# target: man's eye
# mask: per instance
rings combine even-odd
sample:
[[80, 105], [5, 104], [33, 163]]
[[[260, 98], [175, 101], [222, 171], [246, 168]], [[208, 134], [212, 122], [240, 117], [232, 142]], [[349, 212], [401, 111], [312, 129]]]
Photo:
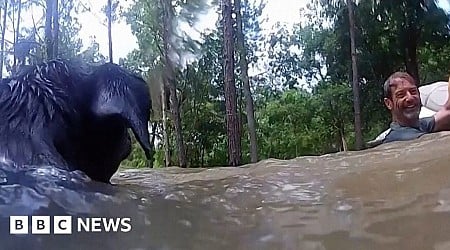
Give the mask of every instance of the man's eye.
[[396, 97], [398, 98], [402, 98], [406, 95], [403, 93], [399, 93], [401, 94], [396, 94]]

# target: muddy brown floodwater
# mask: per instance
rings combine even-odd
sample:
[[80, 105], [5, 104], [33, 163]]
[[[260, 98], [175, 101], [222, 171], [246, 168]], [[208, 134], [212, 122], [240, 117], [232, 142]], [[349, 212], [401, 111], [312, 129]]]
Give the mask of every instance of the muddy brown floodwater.
[[[149, 170], [128, 170], [117, 173], [113, 180], [115, 186], [92, 183], [82, 173], [61, 171], [53, 167], [32, 167], [17, 169], [4, 162], [0, 164], [0, 249], [206, 249], [344, 249], [406, 249], [450, 249], [450, 132], [427, 135], [417, 140], [387, 144], [369, 150], [283, 160], [270, 159], [238, 168], [188, 169], [173, 168]], [[80, 217], [131, 218], [132, 232], [116, 232], [86, 233], [74, 231], [72, 235], [10, 235], [7, 230], [9, 215], [72, 215], [75, 220]]]
[[141, 212], [147, 215], [148, 232], [140, 232], [151, 239], [151, 246], [158, 249], [450, 249], [450, 133], [440, 133], [425, 136], [418, 140], [388, 144], [364, 151], [333, 154], [316, 157], [301, 157], [290, 160], [279, 160], [271, 159], [237, 168], [191, 169], [170, 168], [159, 170], [129, 170], [118, 173], [113, 181], [123, 188], [133, 190], [142, 201]]

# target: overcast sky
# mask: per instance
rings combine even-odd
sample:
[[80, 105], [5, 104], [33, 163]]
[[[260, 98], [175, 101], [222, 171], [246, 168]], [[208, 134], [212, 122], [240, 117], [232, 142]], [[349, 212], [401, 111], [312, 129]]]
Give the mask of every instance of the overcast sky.
[[[80, 35], [85, 42], [89, 43], [89, 37], [94, 36], [96, 40], [100, 45], [100, 50], [103, 55], [108, 55], [107, 28], [103, 23], [104, 15], [101, 11], [102, 7], [107, 1], [91, 0], [80, 0], [87, 6], [91, 7], [92, 12], [86, 13], [81, 16], [80, 20], [82, 27]], [[268, 22], [263, 25], [263, 28], [268, 29], [277, 22], [283, 22], [289, 24], [297, 23], [300, 19], [299, 10], [309, 2], [308, 0], [267, 0], [267, 4], [263, 16], [268, 17]], [[137, 47], [137, 42], [135, 37], [133, 36], [129, 27], [123, 20], [113, 25], [113, 45], [114, 61], [117, 62], [118, 58], [125, 57], [131, 51]], [[218, 16], [212, 11], [209, 15], [205, 15], [198, 27], [200, 31], [213, 27]], [[440, 6], [447, 10], [450, 10], [450, 0], [437, 0]], [[120, 3], [126, 5], [130, 5], [130, 0], [121, 0]]]
[[[107, 28], [103, 23], [104, 15], [100, 10], [106, 1], [92, 0], [81, 0], [87, 7], [91, 7], [93, 13], [85, 13], [79, 18], [82, 26], [80, 33], [81, 38], [87, 42], [89, 42], [89, 37], [95, 36], [96, 40], [100, 45], [101, 54], [108, 55]], [[308, 1], [302, 0], [268, 0], [265, 10], [263, 15], [268, 17], [269, 21], [264, 26], [264, 28], [268, 28], [278, 21], [291, 24], [298, 21], [300, 17], [299, 12], [300, 7], [305, 6]], [[136, 38], [133, 36], [129, 27], [123, 20], [121, 22], [113, 24], [113, 53], [114, 61], [117, 62], [118, 58], [125, 57], [129, 52], [137, 47]], [[201, 22], [198, 26], [199, 31], [214, 27], [217, 16], [213, 11], [210, 14], [203, 17]], [[123, 4], [129, 4], [130, 1], [119, 1]]]

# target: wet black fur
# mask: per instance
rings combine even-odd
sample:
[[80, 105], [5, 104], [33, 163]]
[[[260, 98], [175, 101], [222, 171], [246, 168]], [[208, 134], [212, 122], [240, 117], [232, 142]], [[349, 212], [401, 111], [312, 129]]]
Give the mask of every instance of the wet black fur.
[[0, 87], [0, 157], [14, 161], [18, 166], [29, 165], [50, 165], [69, 170], [81, 170], [97, 181], [107, 182], [116, 171], [121, 161], [129, 155], [131, 148], [130, 138], [127, 129], [132, 129], [146, 153], [150, 156], [150, 149], [147, 126], [149, 118], [150, 98], [145, 82], [140, 78], [114, 64], [106, 64], [96, 67], [73, 62], [54, 60], [36, 66], [30, 67], [14, 77], [2, 80]]

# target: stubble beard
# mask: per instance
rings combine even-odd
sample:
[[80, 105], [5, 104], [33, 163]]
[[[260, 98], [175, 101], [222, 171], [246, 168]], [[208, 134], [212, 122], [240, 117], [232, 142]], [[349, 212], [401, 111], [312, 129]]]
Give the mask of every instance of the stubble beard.
[[414, 110], [405, 110], [402, 112], [405, 118], [407, 118], [409, 120], [418, 120], [419, 118], [419, 116], [421, 108], [419, 104]]

